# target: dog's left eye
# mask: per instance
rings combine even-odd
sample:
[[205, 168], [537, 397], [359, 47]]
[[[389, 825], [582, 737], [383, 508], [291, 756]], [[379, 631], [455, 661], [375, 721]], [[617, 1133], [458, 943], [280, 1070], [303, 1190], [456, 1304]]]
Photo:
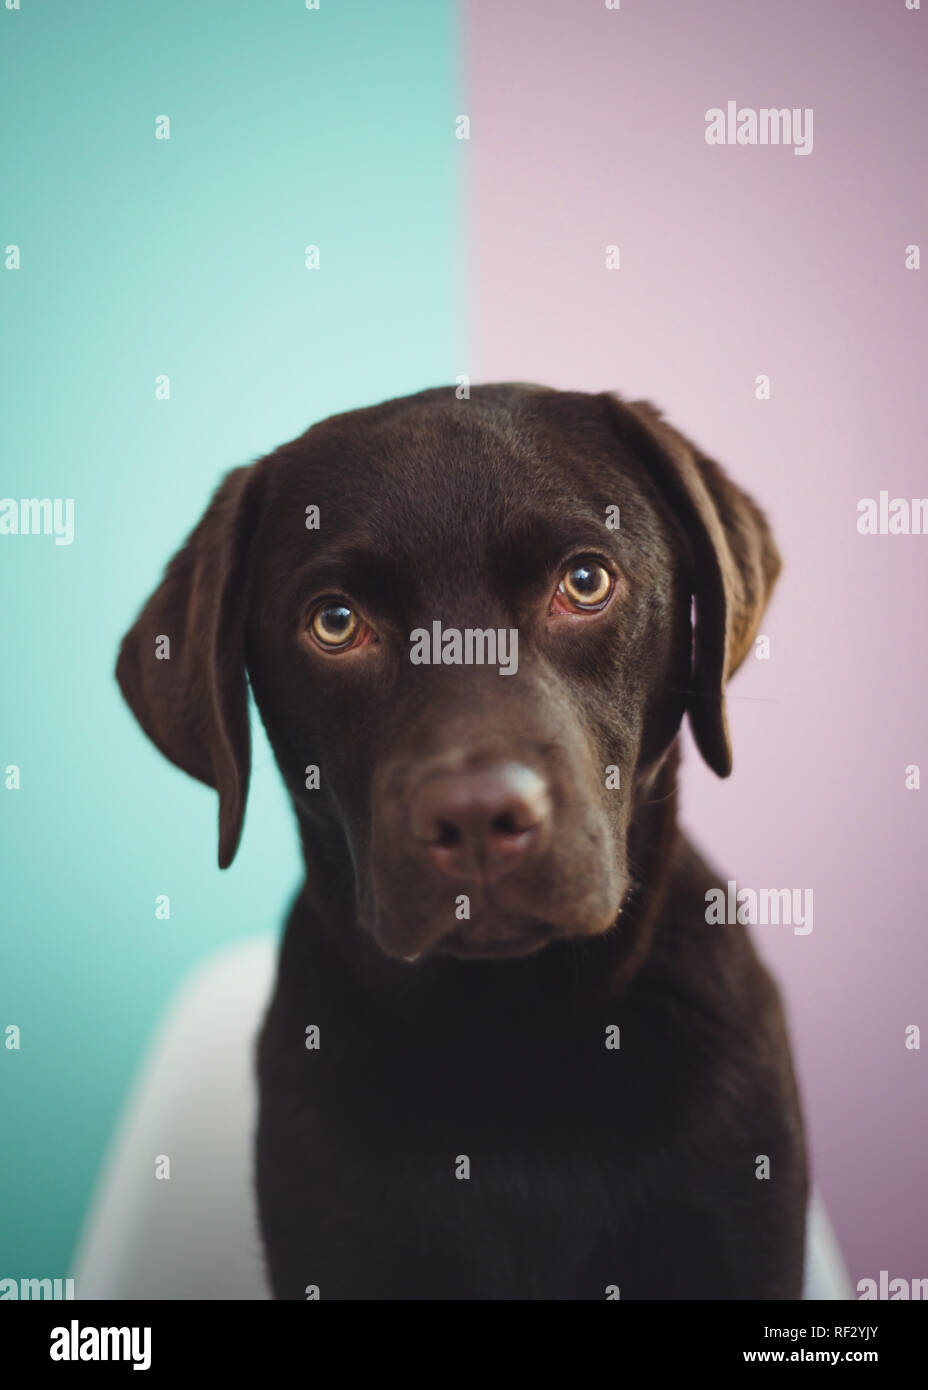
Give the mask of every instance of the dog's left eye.
[[563, 611], [598, 611], [603, 608], [611, 596], [614, 586], [613, 576], [603, 565], [595, 561], [585, 560], [573, 564], [563, 575], [555, 595], [554, 607]]
[[317, 646], [328, 651], [344, 650], [361, 644], [370, 631], [362, 621], [357, 612], [342, 602], [331, 600], [317, 605], [310, 615], [307, 627]]

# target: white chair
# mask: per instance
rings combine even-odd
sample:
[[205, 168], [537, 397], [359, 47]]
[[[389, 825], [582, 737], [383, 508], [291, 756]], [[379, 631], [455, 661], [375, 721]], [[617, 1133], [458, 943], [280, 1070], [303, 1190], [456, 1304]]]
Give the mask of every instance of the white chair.
[[[107, 1154], [73, 1265], [76, 1299], [260, 1300], [270, 1297], [262, 1262], [252, 1179], [252, 1146], [256, 1112], [253, 1045], [274, 979], [277, 943], [271, 936], [233, 944], [202, 962], [178, 991], [153, 1042]], [[810, 1205], [804, 1298], [833, 1300], [853, 1297], [843, 1260], [823, 1204], [815, 1197]], [[159, 1154], [170, 1159], [170, 1180], [156, 1178], [155, 1167]]]

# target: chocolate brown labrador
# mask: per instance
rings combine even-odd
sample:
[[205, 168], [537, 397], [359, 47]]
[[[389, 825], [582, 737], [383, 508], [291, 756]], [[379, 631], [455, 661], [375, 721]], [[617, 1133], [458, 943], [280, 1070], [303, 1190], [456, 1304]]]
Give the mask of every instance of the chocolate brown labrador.
[[275, 990], [258, 1044], [257, 1198], [270, 1283], [277, 1299], [794, 1299], [801, 1296], [807, 1175], [801, 1114], [780, 999], [744, 928], [706, 924], [706, 892], [726, 882], [676, 829], [677, 732], [686, 713], [701, 755], [720, 777], [732, 769], [724, 686], [747, 654], [781, 563], [763, 513], [720, 469], [645, 402], [516, 383], [475, 387], [467, 400], [441, 388], [333, 417], [225, 480], [121, 646], [117, 680], [141, 727], [172, 762], [219, 791], [219, 864], [232, 862], [242, 827], [249, 770], [249, 682], [297, 815], [307, 874], [285, 929]]

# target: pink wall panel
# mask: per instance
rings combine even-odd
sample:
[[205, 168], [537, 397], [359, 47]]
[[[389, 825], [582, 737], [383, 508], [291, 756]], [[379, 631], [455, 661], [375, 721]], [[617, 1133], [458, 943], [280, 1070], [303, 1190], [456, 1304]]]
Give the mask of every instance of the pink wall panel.
[[[729, 701], [737, 770], [730, 782], [717, 782], [689, 744], [682, 796], [686, 824], [723, 871], [744, 886], [812, 888], [815, 926], [805, 937], [777, 925], [752, 929], [787, 994], [812, 1143], [815, 1175], [836, 1225], [853, 1276], [928, 1276], [928, 1052], [905, 1049], [906, 1025], [928, 1025], [928, 857], [925, 838], [927, 790], [906, 790], [904, 768], [918, 763], [927, 777], [925, 607], [928, 535], [859, 536], [856, 504], [863, 497], [928, 495], [925, 440], [926, 270], [905, 269], [906, 245], [928, 243], [925, 188], [927, 13], [906, 10], [904, 1], [782, 0], [776, 6], [732, 0], [623, 0], [618, 12], [592, 0], [472, 0], [464, 6], [466, 59], [464, 107], [473, 122], [466, 160], [469, 225], [470, 372], [475, 380], [516, 379], [650, 397], [733, 473], [767, 508], [785, 558], [784, 574], [762, 630], [770, 639], [770, 660], [748, 659]], [[741, 107], [812, 108], [812, 152], [780, 146], [709, 146], [705, 112], [732, 99]], [[606, 244], [620, 247], [621, 269], [605, 269]], [[771, 399], [755, 399], [755, 377], [771, 377]]]

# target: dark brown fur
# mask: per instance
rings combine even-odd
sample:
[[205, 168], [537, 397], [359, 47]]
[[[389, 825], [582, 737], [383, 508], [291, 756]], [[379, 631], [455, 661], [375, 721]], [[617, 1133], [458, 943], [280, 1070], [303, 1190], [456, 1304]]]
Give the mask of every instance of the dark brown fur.
[[[618, 1287], [622, 1298], [799, 1298], [803, 1263], [806, 1163], [800, 1112], [779, 996], [743, 929], [705, 924], [705, 891], [723, 883], [675, 828], [676, 733], [686, 711], [705, 759], [723, 777], [732, 767], [723, 686], [748, 652], [780, 563], [765, 520], [748, 496], [645, 403], [523, 385], [476, 387], [466, 402], [441, 389], [328, 419], [258, 463], [230, 474], [121, 647], [118, 680], [141, 725], [167, 757], [220, 792], [220, 864], [231, 862], [242, 829], [249, 761], [246, 671], [299, 821], [308, 876], [286, 926], [275, 992], [260, 1040], [257, 1193], [274, 1296], [301, 1299], [312, 1285], [326, 1298], [594, 1298]], [[530, 854], [498, 882], [449, 883], [410, 828], [410, 806], [425, 778], [496, 766], [514, 760], [543, 778], [552, 809]], [[518, 629], [519, 674], [502, 678], [493, 666], [412, 666], [408, 635], [436, 619], [446, 627]], [[599, 616], [552, 620], [546, 605], [566, 559], [581, 552], [603, 554], [619, 574], [617, 597]], [[316, 596], [346, 593], [378, 632], [372, 648], [335, 657], [312, 650], [304, 619]], [[455, 896], [467, 887], [475, 902], [471, 926], [455, 919]], [[155, 636], [172, 637], [171, 661], [155, 661]], [[304, 528], [307, 505], [321, 507], [321, 530]], [[306, 790], [305, 767], [320, 767], [321, 788]], [[620, 767], [621, 789], [606, 789], [606, 766]], [[770, 1180], [754, 1176], [759, 1154], [770, 1156]], [[604, 525], [610, 504], [621, 506], [620, 530]], [[308, 1026], [320, 1027], [319, 1050], [304, 1046]], [[620, 1028], [620, 1049], [606, 1049], [609, 1026]], [[460, 1156], [470, 1159], [470, 1178], [456, 1177]]]

